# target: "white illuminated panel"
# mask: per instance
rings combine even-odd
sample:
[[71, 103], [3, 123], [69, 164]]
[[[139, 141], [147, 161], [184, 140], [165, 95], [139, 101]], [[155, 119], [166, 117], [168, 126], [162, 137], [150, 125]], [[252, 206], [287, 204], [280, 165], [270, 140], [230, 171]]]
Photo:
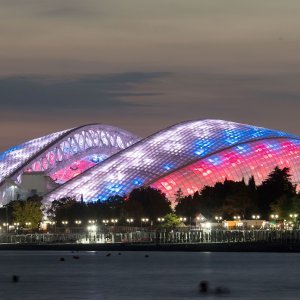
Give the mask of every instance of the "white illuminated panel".
[[[286, 138], [299, 140], [299, 137], [282, 132], [238, 123], [218, 120], [201, 120], [184, 122], [165, 129], [143, 140], [107, 159], [100, 165], [95, 166], [45, 196], [45, 201], [50, 201], [67, 196], [80, 198], [82, 194], [84, 201], [106, 200], [109, 196], [127, 194], [133, 189], [142, 186], [152, 184], [180, 169], [204, 159], [215, 159], [214, 154], [237, 146], [236, 151], [247, 152], [247, 143], [265, 140]], [[174, 191], [178, 186], [175, 177], [161, 182], [160, 188], [164, 191]], [[187, 179], [184, 183], [186, 192], [191, 193], [200, 188], [193, 179]], [[203, 177], [212, 178], [213, 174], [213, 167], [202, 171]], [[236, 159], [230, 167], [234, 168], [240, 163]], [[276, 155], [273, 151], [264, 155]], [[221, 174], [221, 178], [227, 175]]]
[[5, 178], [11, 178], [17, 182], [23, 172], [35, 172], [42, 171], [51, 176], [61, 176], [65, 181], [73, 177], [90, 166], [94, 165], [106, 158], [130, 146], [140, 140], [140, 138], [126, 131], [116, 127], [98, 124], [91, 124], [50, 134], [27, 142], [11, 148], [0, 154], [0, 184], [2, 184]]

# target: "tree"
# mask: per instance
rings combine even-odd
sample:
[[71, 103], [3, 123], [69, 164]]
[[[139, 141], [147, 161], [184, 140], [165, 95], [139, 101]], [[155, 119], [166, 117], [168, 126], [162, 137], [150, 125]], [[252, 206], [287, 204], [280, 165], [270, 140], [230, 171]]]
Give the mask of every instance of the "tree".
[[291, 176], [289, 172], [289, 168], [285, 168], [281, 169], [279, 167], [275, 167], [275, 168], [262, 183], [257, 189], [258, 196], [259, 200], [259, 209], [264, 218], [269, 217], [271, 204], [276, 202], [280, 198], [284, 196], [291, 198], [296, 195], [296, 186], [293, 185], [291, 181]]
[[171, 229], [175, 229], [173, 228], [184, 226], [184, 225], [177, 215], [173, 213], [170, 213], [164, 216], [164, 222], [161, 226], [162, 228]]
[[59, 226], [63, 223], [60, 223], [65, 220], [69, 222], [70, 224], [74, 224], [75, 220], [85, 220], [86, 218], [87, 212], [87, 208], [85, 203], [83, 202], [77, 202], [75, 199], [71, 198], [64, 198], [57, 200], [53, 201], [49, 210], [48, 209], [48, 214], [55, 220], [58, 226]]
[[213, 187], [205, 186], [200, 193], [196, 192], [193, 197], [193, 198], [197, 199], [197, 204], [198, 202], [200, 212], [206, 217], [212, 219], [217, 215], [221, 215], [225, 218], [232, 218], [236, 214], [240, 215], [241, 217], [245, 218], [249, 217], [251, 213], [257, 211], [257, 207], [255, 199], [253, 196], [253, 189], [256, 189], [254, 180], [250, 180], [250, 186], [245, 183], [244, 178], [240, 181], [236, 182], [231, 180], [226, 179], [223, 183], [218, 181]]
[[0, 207], [0, 220], [4, 222], [5, 223], [9, 223], [9, 224], [13, 222], [12, 207], [12, 205], [13, 201]]
[[108, 199], [104, 201], [99, 201], [85, 204], [87, 205], [87, 215], [89, 219], [95, 219], [99, 220], [104, 219], [109, 219], [116, 218], [119, 220], [119, 224], [123, 222], [124, 220], [124, 209], [125, 201], [124, 197], [117, 195], [115, 195], [108, 198]]
[[194, 219], [195, 219], [196, 216], [200, 214], [200, 207], [199, 198], [194, 196], [188, 195], [190, 196], [186, 196], [180, 199], [175, 207], [175, 212], [177, 215], [187, 217], [190, 221]]
[[300, 212], [300, 196], [298, 195], [290, 197], [286, 196], [288, 195], [283, 195], [270, 205], [271, 211], [271, 213], [274, 213], [278, 215], [280, 219], [289, 219], [289, 215], [297, 213], [298, 215]]
[[41, 202], [42, 198], [37, 196], [33, 196], [24, 201], [13, 201], [12, 206], [12, 213], [14, 222], [18, 222], [21, 226], [25, 226], [27, 224], [25, 223], [30, 223], [30, 227], [34, 229], [40, 228], [39, 227], [39, 226], [42, 220]]
[[175, 197], [175, 201], [178, 203], [184, 196], [181, 188], [180, 187], [174, 195]]
[[146, 217], [153, 221], [153, 220], [157, 220], [158, 217], [161, 217], [171, 212], [170, 203], [166, 197], [166, 195], [159, 190], [151, 187], [140, 187], [142, 188], [135, 189], [130, 193], [124, 207], [126, 216], [133, 218], [136, 220], [140, 220], [141, 218]]

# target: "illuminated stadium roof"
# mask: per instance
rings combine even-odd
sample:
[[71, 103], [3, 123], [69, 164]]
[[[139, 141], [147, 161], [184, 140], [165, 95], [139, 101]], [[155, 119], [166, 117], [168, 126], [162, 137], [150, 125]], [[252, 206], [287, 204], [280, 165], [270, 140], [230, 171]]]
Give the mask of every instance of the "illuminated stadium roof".
[[191, 194], [207, 185], [211, 185], [218, 181], [224, 181], [225, 179], [240, 180], [244, 177], [246, 179], [253, 175], [259, 184], [275, 166], [284, 167], [290, 167], [293, 181], [300, 182], [300, 137], [282, 132], [253, 126], [218, 120], [203, 120], [199, 121], [189, 121], [178, 124], [156, 133], [111, 156], [101, 163], [90, 168], [49, 193], [44, 198], [46, 202], [67, 196], [81, 198], [87, 201], [105, 200], [110, 196], [128, 194], [132, 189], [142, 186], [151, 186], [161, 189], [171, 200], [176, 192], [180, 187], [184, 194]]
[[21, 181], [21, 177], [24, 172], [28, 173], [33, 172], [42, 172], [46, 175], [50, 176], [54, 181], [61, 184], [67, 181], [119, 151], [124, 149], [137, 142], [140, 138], [126, 131], [116, 127], [98, 124], [91, 124], [47, 135], [27, 142], [11, 148], [0, 154], [0, 181], [2, 197], [3, 204], [9, 192], [4, 186], [5, 181], [8, 179], [18, 185]]

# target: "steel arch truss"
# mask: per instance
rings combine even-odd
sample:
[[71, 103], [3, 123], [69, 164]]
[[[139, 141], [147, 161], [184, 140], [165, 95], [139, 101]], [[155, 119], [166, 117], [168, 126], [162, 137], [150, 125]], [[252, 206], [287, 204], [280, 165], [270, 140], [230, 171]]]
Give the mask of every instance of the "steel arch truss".
[[[67, 171], [72, 171], [72, 165], [81, 163], [88, 157], [91, 159], [85, 163], [83, 168], [79, 171], [82, 171], [98, 163], [104, 159], [130, 146], [139, 140], [138, 137], [126, 131], [116, 127], [98, 124], [93, 124], [80, 127], [70, 130], [60, 136], [27, 160], [10, 174], [10, 178], [20, 184], [21, 176], [24, 172], [43, 172], [47, 175], [53, 176], [52, 175], [61, 170], [67, 169]], [[78, 175], [78, 172], [73, 172], [73, 174]]]

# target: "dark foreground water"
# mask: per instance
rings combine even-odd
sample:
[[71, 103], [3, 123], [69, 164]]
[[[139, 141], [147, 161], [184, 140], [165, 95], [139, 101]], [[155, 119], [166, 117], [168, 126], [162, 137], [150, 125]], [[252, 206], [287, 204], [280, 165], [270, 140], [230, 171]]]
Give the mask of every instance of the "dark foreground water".
[[[249, 299], [300, 299], [300, 254], [254, 253], [220, 253], [138, 252], [122, 252], [120, 256], [117, 252], [110, 252], [112, 256], [106, 256], [108, 252], [81, 252], [77, 253], [46, 251], [0, 251], [0, 299], [36, 300], [51, 299], [140, 299]], [[198, 283], [203, 280], [209, 281], [212, 292], [207, 295], [199, 295], [198, 290]], [[230, 288], [230, 294], [217, 295], [212, 291], [217, 287]], [[21, 280], [17, 283], [13, 283], [11, 279], [13, 274], [19, 275]], [[65, 262], [59, 261], [59, 257], [65, 257]], [[80, 259], [73, 259], [73, 255], [78, 255]], [[144, 256], [148, 254], [148, 259]]]

